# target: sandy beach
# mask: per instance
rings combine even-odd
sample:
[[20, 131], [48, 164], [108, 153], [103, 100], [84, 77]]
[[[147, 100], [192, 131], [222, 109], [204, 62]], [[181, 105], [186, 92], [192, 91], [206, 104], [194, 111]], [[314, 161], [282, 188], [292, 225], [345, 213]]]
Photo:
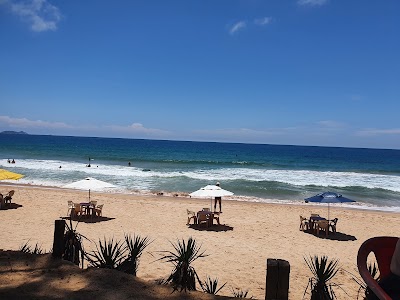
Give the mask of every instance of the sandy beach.
[[[299, 231], [299, 215], [308, 216], [312, 213], [318, 213], [322, 216], [327, 216], [327, 207], [307, 204], [288, 205], [267, 204], [222, 200], [221, 225], [218, 230], [197, 230], [186, 225], [186, 209], [197, 211], [210, 206], [210, 200], [181, 197], [153, 196], [144, 196], [104, 193], [91, 193], [92, 200], [97, 200], [99, 205], [104, 203], [103, 216], [109, 220], [91, 223], [80, 222], [76, 230], [93, 242], [84, 241], [85, 250], [90, 251], [95, 248], [94, 242], [105, 237], [120, 240], [128, 233], [151, 237], [153, 241], [143, 254], [138, 273], [140, 279], [152, 281], [169, 275], [172, 268], [169, 264], [155, 260], [161, 256], [158, 251], [173, 250], [171, 243], [180, 239], [195, 238], [209, 256], [198, 260], [194, 265], [201, 279], [205, 279], [207, 275], [218, 278], [221, 284], [227, 282], [226, 286], [219, 294], [232, 297], [231, 288], [249, 289], [249, 295], [257, 299], [265, 299], [266, 258], [278, 258], [288, 260], [291, 266], [290, 277], [290, 299], [301, 299], [306, 288], [311, 274], [303, 259], [307, 255], [326, 255], [330, 258], [339, 259], [340, 271], [333, 281], [339, 284], [348, 295], [339, 289], [335, 289], [339, 299], [356, 299], [358, 287], [348, 272], [356, 274], [356, 257], [358, 249], [362, 242], [371, 237], [378, 236], [398, 236], [400, 227], [399, 213], [391, 213], [340, 208], [334, 205], [330, 206], [330, 217], [339, 219], [337, 226], [337, 234], [326, 238]], [[4, 194], [11, 189], [17, 190], [12, 201], [21, 206], [16, 209], [0, 210], [0, 226], [2, 234], [0, 241], [0, 249], [8, 250], [17, 250], [28, 241], [32, 245], [39, 244], [46, 252], [52, 248], [54, 225], [54, 221], [67, 215], [67, 201], [84, 202], [88, 200], [88, 193], [83, 191], [37, 187], [1, 185], [0, 192]]]

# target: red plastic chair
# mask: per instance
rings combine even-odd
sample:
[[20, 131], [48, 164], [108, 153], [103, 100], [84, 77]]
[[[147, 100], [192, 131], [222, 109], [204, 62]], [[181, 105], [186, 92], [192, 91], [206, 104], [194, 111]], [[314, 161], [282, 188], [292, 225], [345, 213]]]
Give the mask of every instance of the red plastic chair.
[[368, 286], [375, 294], [380, 300], [391, 300], [391, 298], [378, 284], [376, 280], [372, 277], [367, 268], [367, 257], [372, 251], [375, 255], [379, 270], [381, 279], [389, 275], [390, 271], [390, 264], [396, 245], [396, 244], [399, 239], [398, 237], [374, 237], [367, 240], [360, 246], [357, 257], [357, 264], [360, 275]]

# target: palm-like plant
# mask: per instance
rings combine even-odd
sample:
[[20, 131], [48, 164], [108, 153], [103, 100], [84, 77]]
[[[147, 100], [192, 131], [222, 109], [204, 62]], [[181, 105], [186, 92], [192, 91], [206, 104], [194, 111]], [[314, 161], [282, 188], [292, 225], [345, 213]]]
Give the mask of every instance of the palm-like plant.
[[33, 249], [30, 245], [29, 247], [29, 242], [28, 240], [25, 244], [20, 247], [19, 251], [24, 252], [22, 253], [37, 254], [42, 254], [44, 252], [42, 248], [36, 243], [34, 248]]
[[116, 241], [112, 238], [108, 240], [105, 237], [103, 243], [100, 239], [98, 246], [96, 243], [96, 250], [91, 253], [87, 253], [86, 257], [91, 266], [101, 268], [116, 269], [121, 263], [125, 257], [126, 248], [120, 241]]
[[[249, 290], [245, 290], [245, 291], [241, 289], [235, 289], [231, 288], [232, 293], [233, 297], [238, 298], [246, 298], [248, 294]], [[252, 297], [249, 298], [252, 299]]]
[[[369, 296], [373, 295], [373, 292], [363, 280], [364, 279], [360, 278], [349, 272], [352, 275], [353, 279], [359, 286], [357, 297], [357, 300], [362, 292], [364, 293], [363, 299], [368, 299]], [[372, 277], [378, 282], [380, 280], [380, 276], [378, 268], [376, 262], [372, 262], [374, 263], [368, 263], [367, 268]]]
[[86, 238], [76, 231], [77, 224], [74, 230], [73, 228], [71, 218], [70, 220], [70, 225], [66, 224], [66, 230], [64, 234], [64, 246], [63, 259], [70, 261], [79, 266], [82, 262], [82, 269], [84, 260], [85, 252], [83, 247], [82, 238]]
[[129, 251], [129, 255], [122, 262], [117, 268], [119, 270], [132, 275], [136, 276], [138, 268], [140, 258], [142, 254], [145, 249], [152, 241], [147, 237], [142, 238], [138, 235], [134, 235], [132, 239], [131, 235], [125, 235], [125, 239], [127, 250]]
[[200, 253], [200, 248], [201, 248], [191, 236], [187, 242], [178, 240], [176, 244], [171, 243], [175, 250], [175, 252], [167, 251], [162, 251], [165, 255], [159, 259], [168, 262], [172, 263], [174, 267], [172, 272], [168, 278], [164, 280], [164, 283], [172, 283], [174, 290], [180, 288], [180, 290], [196, 290], [196, 279], [200, 282], [199, 278], [196, 271], [191, 264], [199, 258], [205, 257], [204, 251]]
[[333, 290], [332, 286], [336, 285], [335, 283], [331, 283], [330, 280], [335, 276], [338, 271], [337, 264], [338, 266], [338, 260], [333, 260], [329, 261], [327, 256], [322, 256], [320, 259], [318, 256], [310, 257], [304, 259], [307, 265], [311, 271], [314, 276], [309, 279], [309, 283], [307, 286], [305, 293], [310, 285], [311, 289], [311, 300], [329, 300], [336, 299], [336, 296]]
[[221, 287], [218, 288], [218, 278], [212, 279], [208, 276], [205, 282], [201, 284], [203, 291], [207, 293], [216, 295], [226, 284], [225, 282]]

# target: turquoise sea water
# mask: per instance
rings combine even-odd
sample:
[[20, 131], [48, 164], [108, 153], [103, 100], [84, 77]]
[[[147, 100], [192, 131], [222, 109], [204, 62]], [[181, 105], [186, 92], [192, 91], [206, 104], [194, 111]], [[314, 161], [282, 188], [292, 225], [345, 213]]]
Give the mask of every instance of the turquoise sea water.
[[[18, 183], [61, 187], [76, 180], [91, 177], [109, 182], [117, 186], [114, 191], [126, 193], [190, 193], [205, 185], [220, 182], [222, 187], [235, 193], [231, 200], [292, 203], [304, 203], [303, 199], [324, 191], [335, 191], [357, 201], [353, 204], [340, 204], [359, 208], [400, 211], [400, 150], [390, 150], [272, 145], [168, 141], [77, 137], [26, 135], [0, 135], [0, 167], [26, 175]], [[7, 159], [15, 159], [15, 164], [8, 163]], [[91, 167], [85, 167], [90, 161]]]

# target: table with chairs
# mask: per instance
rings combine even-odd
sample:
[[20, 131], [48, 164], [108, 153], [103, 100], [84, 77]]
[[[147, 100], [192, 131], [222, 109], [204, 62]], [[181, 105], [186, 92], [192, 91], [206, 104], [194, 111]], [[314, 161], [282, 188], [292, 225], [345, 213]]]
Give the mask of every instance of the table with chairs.
[[306, 231], [310, 231], [318, 236], [322, 231], [327, 237], [330, 233], [335, 234], [336, 232], [336, 226], [338, 221], [338, 217], [331, 220], [327, 220], [326, 218], [322, 217], [318, 214], [310, 214], [312, 215], [308, 218], [304, 217], [300, 215], [300, 225], [299, 230]]
[[218, 212], [213, 212], [208, 208], [204, 208], [201, 210], [196, 212], [191, 210], [187, 209], [187, 225], [189, 225], [191, 220], [193, 220], [193, 224], [196, 224], [200, 226], [205, 225], [203, 226], [209, 227], [213, 225], [214, 225], [214, 220], [216, 220], [217, 224], [220, 225], [220, 219], [219, 221], [220, 213]]
[[97, 206], [97, 201], [91, 200], [93, 201], [76, 203], [72, 201], [68, 201], [68, 210], [67, 215], [73, 217], [90, 217], [90, 218], [103, 216], [102, 215], [102, 211], [104, 204], [98, 205]]

